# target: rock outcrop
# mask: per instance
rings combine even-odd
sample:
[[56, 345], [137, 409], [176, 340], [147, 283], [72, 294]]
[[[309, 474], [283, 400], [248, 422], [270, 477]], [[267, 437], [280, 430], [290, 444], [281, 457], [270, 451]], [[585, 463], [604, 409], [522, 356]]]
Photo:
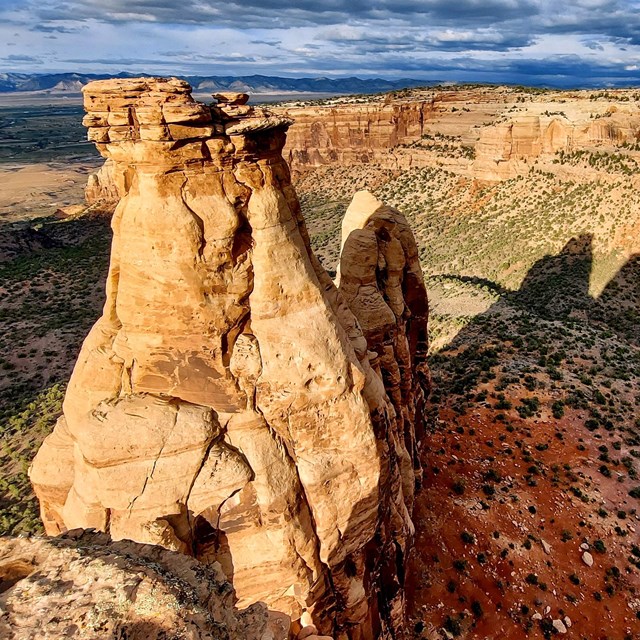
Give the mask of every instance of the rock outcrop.
[[635, 143], [640, 124], [636, 114], [615, 113], [593, 120], [577, 108], [570, 118], [563, 111], [538, 114], [539, 108], [532, 113], [508, 117], [505, 122], [499, 122], [482, 128], [476, 147], [476, 157], [473, 167], [474, 177], [483, 180], [501, 180], [528, 173], [532, 161], [542, 157], [553, 157], [558, 151], [571, 152], [580, 149], [611, 147], [615, 150], [623, 143]]
[[289, 109], [285, 112], [296, 120], [288, 137], [285, 155], [291, 166], [302, 168], [327, 164], [336, 164], [368, 163], [382, 160], [392, 148], [419, 139], [426, 132], [428, 123], [435, 113], [434, 100], [397, 103], [348, 104], [331, 107], [306, 107]]
[[[415, 484], [420, 472], [416, 451], [428, 378], [425, 362], [427, 300], [415, 256], [415, 245], [405, 220], [394, 210], [359, 211], [352, 233], [367, 236], [364, 245], [346, 240], [339, 292], [313, 253], [282, 152], [289, 118], [246, 105], [242, 96], [219, 96], [219, 105], [207, 106], [191, 99], [189, 84], [176, 79], [142, 78], [92, 82], [84, 90], [88, 136], [129, 182], [112, 220], [113, 240], [104, 313], [87, 336], [68, 387], [62, 416], [38, 453], [30, 472], [48, 534], [84, 527], [190, 554], [206, 563], [219, 562], [236, 589], [241, 608], [259, 600], [296, 620], [312, 620], [319, 633], [354, 639], [402, 636], [404, 564], [413, 529], [411, 514]], [[368, 308], [367, 295], [377, 306]]]
[[294, 171], [306, 171], [322, 165], [351, 166], [355, 164], [374, 164], [390, 170], [404, 170], [415, 167], [440, 167], [462, 176], [485, 181], [498, 181], [526, 174], [537, 159], [546, 170], [559, 169], [552, 164], [556, 153], [594, 148], [618, 153], [622, 144], [636, 145], [640, 136], [640, 118], [633, 104], [635, 97], [632, 91], [612, 92], [606, 100], [594, 99], [592, 92], [548, 92], [535, 95], [505, 87], [446, 90], [437, 88], [394, 93], [383, 97], [341, 98], [325, 105], [283, 107], [280, 112], [295, 119], [288, 138], [284, 153]]
[[235, 608], [233, 587], [226, 579], [219, 565], [205, 566], [195, 560], [157, 546], [145, 545], [129, 541], [112, 542], [106, 534], [75, 531], [64, 537], [52, 539], [1, 538], [0, 545], [0, 637], [6, 640], [56, 640], [67, 637], [90, 640], [97, 638], [126, 638], [130, 640], [160, 640], [164, 638], [189, 638], [193, 640], [288, 640], [290, 621], [285, 615], [269, 612], [263, 604], [255, 604], [241, 612]]
[[115, 207], [122, 197], [127, 193], [130, 183], [131, 173], [126, 166], [118, 166], [112, 159], [107, 159], [103, 165], [96, 172], [89, 175], [85, 189], [85, 200], [88, 205], [94, 205], [98, 204], [106, 208], [115, 209]]
[[401, 476], [405, 479], [403, 495], [413, 495], [412, 472], [420, 473], [418, 452], [414, 446], [423, 436], [422, 432], [415, 433], [424, 424], [420, 391], [429, 391], [431, 384], [427, 363], [428, 341], [428, 300], [420, 264], [417, 244], [406, 218], [398, 211], [377, 200], [369, 191], [361, 191], [355, 195], [342, 222], [341, 254], [338, 275], [339, 290], [358, 320], [369, 347], [372, 365], [382, 378], [387, 392], [396, 412], [398, 431], [392, 434], [392, 441], [403, 469]]

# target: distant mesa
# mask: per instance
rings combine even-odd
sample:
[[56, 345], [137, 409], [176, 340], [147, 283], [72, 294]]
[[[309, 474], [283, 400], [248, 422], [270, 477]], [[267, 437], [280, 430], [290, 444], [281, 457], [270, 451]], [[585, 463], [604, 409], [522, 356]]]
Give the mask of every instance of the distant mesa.
[[240, 609], [259, 601], [310, 629], [304, 633], [362, 640], [404, 635], [404, 568], [415, 529], [411, 518], [415, 488], [421, 477], [418, 449], [430, 376], [426, 363], [428, 304], [414, 237], [404, 216], [365, 193], [358, 194], [346, 217], [338, 288], [310, 249], [308, 233], [282, 152], [291, 119], [227, 94], [212, 107], [192, 100], [190, 85], [173, 77], [100, 80], [84, 87], [85, 125], [116, 180], [119, 201], [112, 219], [113, 239], [104, 312], [84, 342], [64, 399], [64, 413], [36, 456], [30, 472], [48, 534], [79, 528], [107, 531], [113, 538], [155, 544], [193, 556], [208, 564], [218, 562], [236, 590]]

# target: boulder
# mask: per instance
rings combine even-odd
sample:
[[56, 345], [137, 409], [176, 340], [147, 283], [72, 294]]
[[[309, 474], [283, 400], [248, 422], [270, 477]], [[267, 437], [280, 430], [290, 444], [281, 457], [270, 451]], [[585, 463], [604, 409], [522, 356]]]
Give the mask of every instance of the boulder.
[[238, 105], [245, 105], [249, 99], [249, 95], [245, 93], [231, 92], [220, 92], [212, 95], [212, 96], [219, 104]]

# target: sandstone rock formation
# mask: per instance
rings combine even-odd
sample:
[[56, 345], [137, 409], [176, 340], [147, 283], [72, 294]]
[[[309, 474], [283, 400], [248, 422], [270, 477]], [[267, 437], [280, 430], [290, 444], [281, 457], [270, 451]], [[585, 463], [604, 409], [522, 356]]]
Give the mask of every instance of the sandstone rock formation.
[[372, 356], [372, 366], [381, 376], [398, 418], [399, 431], [393, 434], [393, 443], [404, 471], [401, 475], [407, 481], [403, 488], [404, 495], [412, 495], [411, 469], [415, 469], [419, 475], [420, 462], [415, 445], [422, 437], [422, 432], [415, 433], [423, 424], [420, 389], [429, 391], [430, 377], [426, 361], [428, 349], [428, 299], [421, 269], [416, 241], [405, 217], [398, 211], [379, 201], [369, 191], [360, 191], [354, 197], [342, 222], [341, 255], [338, 270], [339, 291], [358, 319]]
[[623, 142], [635, 142], [640, 123], [636, 115], [618, 113], [605, 118], [592, 119], [574, 105], [574, 111], [569, 118], [564, 111], [538, 113], [540, 109], [529, 109], [529, 113], [511, 116], [504, 122], [499, 122], [482, 128], [476, 147], [476, 159], [473, 166], [474, 177], [484, 180], [506, 179], [528, 172], [531, 161], [544, 156], [552, 156], [559, 151], [567, 152], [606, 145], [616, 147]]
[[[207, 563], [218, 561], [236, 589], [242, 607], [259, 600], [296, 620], [312, 621], [318, 632], [353, 639], [402, 636], [404, 563], [413, 530], [411, 512], [418, 467], [416, 451], [428, 375], [425, 366], [427, 300], [415, 256], [415, 243], [403, 218], [395, 211], [359, 211], [353, 233], [367, 236], [364, 245], [346, 240], [340, 292], [314, 255], [282, 152], [289, 118], [243, 104], [240, 97], [211, 107], [192, 101], [189, 84], [175, 79], [142, 78], [92, 82], [84, 90], [89, 137], [129, 182], [112, 220], [114, 234], [104, 312], [86, 339], [69, 384], [62, 417], [34, 460], [31, 475], [47, 532], [53, 535], [71, 528], [89, 528], [191, 554]], [[376, 300], [376, 308], [367, 308], [366, 295]]]
[[164, 638], [188, 638], [194, 640], [288, 640], [290, 621], [286, 616], [268, 611], [263, 604], [255, 604], [241, 612], [234, 608], [234, 592], [219, 565], [205, 566], [195, 560], [157, 546], [145, 545], [129, 541], [111, 542], [108, 535], [78, 531], [62, 538], [50, 539], [2, 538], [0, 543], [0, 637], [6, 640], [55, 640], [66, 637], [91, 640], [98, 638], [126, 638], [130, 640], [160, 640]]
[[117, 165], [112, 159], [107, 159], [98, 171], [89, 175], [85, 189], [85, 200], [88, 205], [100, 204], [108, 208], [115, 208], [120, 199], [125, 196], [130, 184], [131, 173], [126, 166], [124, 167]]
[[397, 103], [392, 102], [365, 104], [350, 104], [328, 107], [307, 107], [288, 109], [284, 112], [296, 120], [290, 132], [285, 150], [285, 156], [292, 167], [304, 168], [326, 164], [344, 164], [380, 162], [389, 161], [395, 166], [396, 158], [388, 155], [391, 148], [419, 139], [425, 132], [428, 121], [433, 117], [435, 110], [433, 100]]
[[640, 117], [633, 104], [635, 100], [633, 91], [612, 92], [606, 101], [592, 100], [592, 92], [550, 92], [533, 94], [506, 87], [483, 88], [446, 90], [438, 88], [400, 92], [382, 97], [343, 98], [326, 105], [284, 107], [278, 110], [296, 120], [288, 136], [284, 154], [294, 171], [303, 171], [323, 165], [375, 164], [388, 169], [405, 170], [414, 167], [442, 167], [460, 175], [486, 181], [499, 181], [528, 173], [535, 160], [545, 160], [545, 170], [554, 169], [552, 159], [557, 152], [588, 148], [617, 150], [622, 143], [635, 145], [640, 138]]

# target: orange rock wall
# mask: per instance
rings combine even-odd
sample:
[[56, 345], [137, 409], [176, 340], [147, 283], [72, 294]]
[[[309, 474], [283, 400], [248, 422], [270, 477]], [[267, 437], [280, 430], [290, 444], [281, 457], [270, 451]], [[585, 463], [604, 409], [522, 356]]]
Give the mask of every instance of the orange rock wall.
[[[281, 108], [281, 112], [294, 119], [285, 149], [285, 157], [296, 172], [327, 164], [344, 165], [375, 163], [386, 168], [401, 170], [411, 167], [439, 166], [466, 176], [483, 180], [501, 180], [527, 172], [536, 159], [549, 157], [561, 150], [568, 152], [586, 148], [614, 148], [623, 142], [634, 143], [640, 138], [640, 114], [632, 101], [605, 103], [591, 100], [587, 92], [541, 94], [534, 97], [504, 88], [482, 90], [432, 91], [410, 97], [375, 99], [363, 104], [349, 102], [318, 106]], [[430, 148], [423, 138], [444, 141], [453, 147], [473, 149], [473, 158], [468, 153], [443, 153], [436, 145]]]

